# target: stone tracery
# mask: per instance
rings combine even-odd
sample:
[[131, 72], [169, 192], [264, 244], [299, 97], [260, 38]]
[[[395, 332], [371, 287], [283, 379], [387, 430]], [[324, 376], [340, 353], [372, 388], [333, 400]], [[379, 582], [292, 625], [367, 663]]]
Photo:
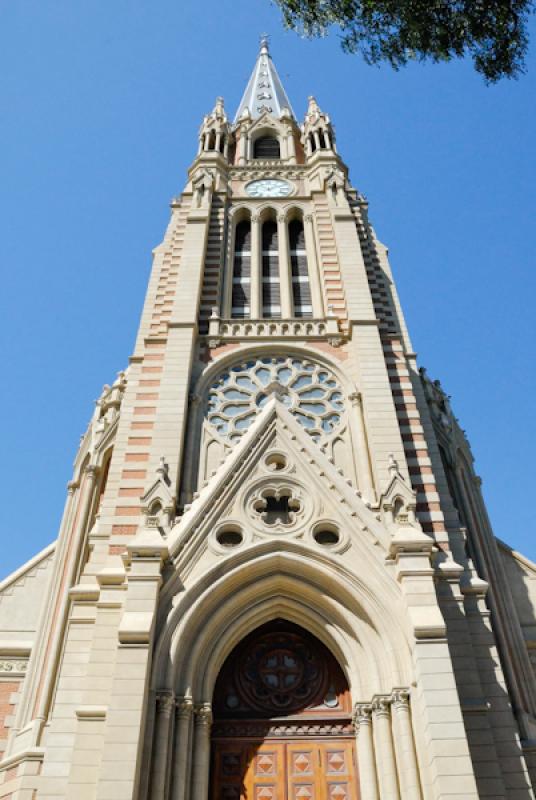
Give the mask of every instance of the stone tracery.
[[340, 428], [344, 413], [344, 402], [341, 387], [332, 373], [324, 367], [305, 359], [279, 356], [259, 358], [238, 364], [222, 372], [215, 381], [209, 391], [206, 414], [212, 430], [224, 441], [235, 444], [250, 427], [258, 413], [275, 394], [315, 442], [322, 443]]

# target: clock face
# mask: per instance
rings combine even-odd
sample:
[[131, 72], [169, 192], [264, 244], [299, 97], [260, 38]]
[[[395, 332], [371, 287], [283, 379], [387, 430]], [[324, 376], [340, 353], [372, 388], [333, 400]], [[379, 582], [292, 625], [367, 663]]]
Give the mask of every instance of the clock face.
[[287, 181], [275, 179], [262, 179], [250, 182], [246, 187], [247, 194], [252, 197], [286, 197], [292, 192], [292, 186]]

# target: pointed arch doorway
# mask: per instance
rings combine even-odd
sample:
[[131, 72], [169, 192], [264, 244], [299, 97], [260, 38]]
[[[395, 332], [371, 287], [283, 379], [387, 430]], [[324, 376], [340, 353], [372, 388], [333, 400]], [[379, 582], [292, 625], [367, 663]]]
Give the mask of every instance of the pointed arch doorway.
[[351, 700], [347, 681], [338, 663], [324, 645], [302, 628], [283, 620], [276, 620], [259, 628], [246, 637], [232, 652], [224, 663], [217, 680], [213, 700], [214, 719], [211, 748], [211, 800], [359, 800], [355, 740], [351, 716]]

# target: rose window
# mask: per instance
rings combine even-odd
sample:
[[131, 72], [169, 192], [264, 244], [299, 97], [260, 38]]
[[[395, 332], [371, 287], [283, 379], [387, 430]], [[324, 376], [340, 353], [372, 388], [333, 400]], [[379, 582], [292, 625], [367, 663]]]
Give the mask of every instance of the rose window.
[[275, 394], [278, 398], [313, 439], [318, 442], [328, 438], [340, 426], [344, 410], [343, 394], [340, 386], [333, 374], [322, 366], [304, 359], [277, 357], [269, 357], [241, 363], [227, 370], [220, 375], [209, 391], [207, 411], [207, 418], [210, 425], [221, 438], [235, 444], [248, 429], [258, 413]]

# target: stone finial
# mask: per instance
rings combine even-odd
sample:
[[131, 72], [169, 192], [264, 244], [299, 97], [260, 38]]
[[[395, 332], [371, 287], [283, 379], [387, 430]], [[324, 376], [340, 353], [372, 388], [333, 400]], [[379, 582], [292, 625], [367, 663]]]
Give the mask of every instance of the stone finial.
[[165, 460], [165, 456], [161, 456], [159, 460], [159, 465], [156, 471], [157, 473], [162, 479], [167, 484], [169, 480], [168, 476], [169, 470], [169, 466]]
[[389, 453], [388, 459], [388, 470], [390, 475], [392, 476], [399, 473], [399, 468], [397, 460], [395, 458], [393, 453]]
[[226, 120], [226, 115], [224, 107], [224, 100], [222, 96], [217, 96], [215, 106], [213, 110], [212, 115], [218, 119]]

